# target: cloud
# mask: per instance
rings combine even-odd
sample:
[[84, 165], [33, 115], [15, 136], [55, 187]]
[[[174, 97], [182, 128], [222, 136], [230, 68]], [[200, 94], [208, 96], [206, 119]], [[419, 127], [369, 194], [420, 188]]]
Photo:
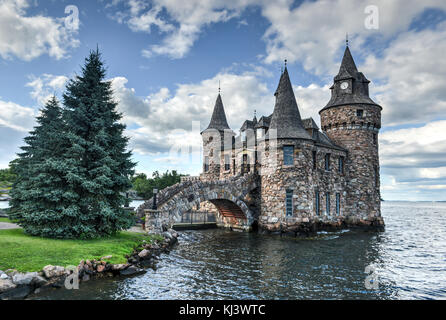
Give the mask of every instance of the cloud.
[[41, 15], [29, 16], [26, 15], [26, 9], [30, 6], [29, 1], [23, 0], [2, 0], [0, 3], [0, 56], [4, 59], [9, 59], [14, 56], [25, 61], [29, 61], [42, 55], [47, 53], [52, 58], [60, 59], [66, 56], [68, 49], [79, 46], [80, 41], [74, 38], [78, 29], [68, 28], [65, 27], [63, 18], [58, 19]]
[[[127, 79], [122, 77], [112, 78], [112, 84], [119, 110], [124, 114], [124, 120], [129, 128], [128, 132], [132, 137], [132, 143], [143, 153], [152, 153], [166, 152], [178, 142], [188, 142], [197, 147], [201, 146], [201, 138], [199, 134], [209, 123], [217, 95], [217, 91], [219, 80], [222, 87], [222, 97], [229, 125], [237, 132], [245, 119], [252, 119], [255, 108], [258, 115], [268, 115], [272, 113], [274, 105], [274, 98], [272, 93], [258, 75], [264, 75], [263, 70], [258, 68], [237, 74], [230, 73], [225, 71], [219, 73], [213, 77], [197, 83], [179, 84], [173, 93], [167, 88], [162, 88], [146, 97], [137, 96], [134, 89], [127, 87]], [[199, 122], [195, 132], [191, 133], [193, 122]], [[180, 130], [183, 135], [177, 135]]]
[[446, 103], [446, 62], [443, 57], [446, 50], [446, 22], [443, 22], [433, 29], [428, 29], [421, 31], [410, 31], [402, 34], [390, 43], [389, 47], [385, 49], [380, 57], [373, 55], [368, 56], [362, 69], [368, 77], [374, 80], [380, 84], [372, 88], [377, 101], [383, 106], [383, 123], [388, 126], [411, 123], [421, 123], [445, 117]]
[[37, 77], [33, 75], [29, 76], [30, 81], [26, 85], [27, 87], [31, 87], [32, 91], [30, 92], [30, 96], [37, 101], [39, 105], [43, 106], [51, 96], [59, 94], [63, 91], [68, 80], [68, 77], [61, 75], [44, 74], [41, 76]]
[[380, 134], [380, 147], [381, 169], [382, 174], [387, 177], [386, 181], [382, 188], [383, 192], [391, 194], [390, 191], [400, 194], [400, 197], [404, 197], [402, 190], [406, 190], [408, 194], [413, 193], [417, 190], [427, 192], [431, 191], [437, 193], [439, 200], [446, 200], [446, 189], [444, 186], [446, 183], [446, 137], [444, 133], [446, 129], [446, 120], [431, 122], [421, 127], [386, 131]]
[[0, 100], [0, 127], [12, 129], [16, 131], [27, 132], [32, 129], [34, 122], [35, 111], [31, 108], [21, 106], [13, 102], [8, 102]]

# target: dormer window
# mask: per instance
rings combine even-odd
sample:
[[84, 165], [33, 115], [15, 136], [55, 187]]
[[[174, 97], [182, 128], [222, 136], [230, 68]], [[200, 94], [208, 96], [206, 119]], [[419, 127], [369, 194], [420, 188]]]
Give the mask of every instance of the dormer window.
[[257, 134], [257, 139], [262, 139], [263, 137], [263, 130], [264, 132], [263, 128], [258, 128], [256, 132]]
[[246, 133], [247, 132], [243, 131], [241, 133], [241, 138], [243, 142], [246, 142]]
[[356, 111], [357, 117], [358, 117], [362, 118], [364, 115], [364, 110], [360, 109], [357, 109]]

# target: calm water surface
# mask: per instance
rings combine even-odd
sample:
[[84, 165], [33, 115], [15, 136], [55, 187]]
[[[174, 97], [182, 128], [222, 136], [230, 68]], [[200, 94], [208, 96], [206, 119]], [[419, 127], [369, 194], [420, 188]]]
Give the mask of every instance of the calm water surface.
[[[64, 289], [54, 290], [36, 297], [38, 299], [446, 299], [446, 203], [428, 203], [384, 202], [382, 208], [387, 230], [381, 233], [369, 233], [346, 230], [333, 233], [321, 233], [312, 239], [293, 239], [218, 230], [192, 231], [182, 232], [179, 243], [169, 255], [163, 255], [155, 270], [149, 270], [146, 274], [131, 278], [117, 278], [81, 283], [80, 290], [69, 291]], [[379, 282], [378, 290], [366, 290], [364, 283], [366, 276], [365, 269], [369, 264], [375, 267]]]

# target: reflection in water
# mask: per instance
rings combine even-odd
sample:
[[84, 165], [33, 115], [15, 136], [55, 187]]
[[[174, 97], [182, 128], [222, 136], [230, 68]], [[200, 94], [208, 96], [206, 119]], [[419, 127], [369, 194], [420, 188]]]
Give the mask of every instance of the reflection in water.
[[[367, 233], [348, 230], [334, 233], [321, 233], [314, 238], [294, 239], [218, 230], [189, 231], [181, 233], [180, 244], [168, 255], [163, 255], [156, 270], [150, 270], [144, 275], [126, 279], [118, 278], [83, 283], [80, 290], [70, 291], [63, 289], [56, 290], [34, 297], [40, 299], [324, 299], [359, 299], [446, 298], [446, 204], [402, 203], [383, 203], [383, 213], [387, 226], [385, 233]], [[366, 290], [364, 283], [366, 277], [365, 268], [369, 265], [375, 265], [380, 285], [378, 290]]]

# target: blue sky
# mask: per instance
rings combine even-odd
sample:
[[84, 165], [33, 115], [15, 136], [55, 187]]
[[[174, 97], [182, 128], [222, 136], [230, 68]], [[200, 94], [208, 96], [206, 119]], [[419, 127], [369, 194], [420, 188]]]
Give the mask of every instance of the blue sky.
[[[198, 174], [201, 168], [199, 131], [209, 123], [220, 80], [223, 100], [230, 125], [236, 132], [246, 118], [252, 118], [255, 109], [258, 116], [271, 114], [274, 106], [273, 95], [284, 59], [288, 59], [288, 68], [302, 116], [312, 117], [319, 123], [318, 111], [329, 101], [329, 86], [338, 70], [345, 44], [345, 33], [349, 33], [351, 51], [359, 68], [372, 82], [370, 89], [372, 97], [383, 106], [383, 126], [380, 136], [382, 196], [390, 200], [446, 200], [446, 63], [443, 57], [446, 47], [446, 3], [442, 1], [375, 1], [373, 11], [378, 14], [371, 28], [366, 26], [370, 14], [369, 1], [321, 0], [314, 1], [220, 0], [197, 1], [164, 0], [144, 1], [138, 0], [56, 1], [0, 0], [0, 166], [5, 168], [14, 157], [23, 138], [34, 124], [34, 118], [47, 97], [54, 93], [60, 97], [66, 81], [77, 73], [89, 51], [99, 46], [108, 67], [107, 77], [112, 81], [116, 99], [123, 115], [138, 171], [148, 173], [175, 169], [185, 173]], [[65, 12], [66, 6], [74, 6], [79, 13], [78, 18], [73, 20], [73, 10]], [[178, 149], [192, 151], [192, 155], [178, 156]]]

